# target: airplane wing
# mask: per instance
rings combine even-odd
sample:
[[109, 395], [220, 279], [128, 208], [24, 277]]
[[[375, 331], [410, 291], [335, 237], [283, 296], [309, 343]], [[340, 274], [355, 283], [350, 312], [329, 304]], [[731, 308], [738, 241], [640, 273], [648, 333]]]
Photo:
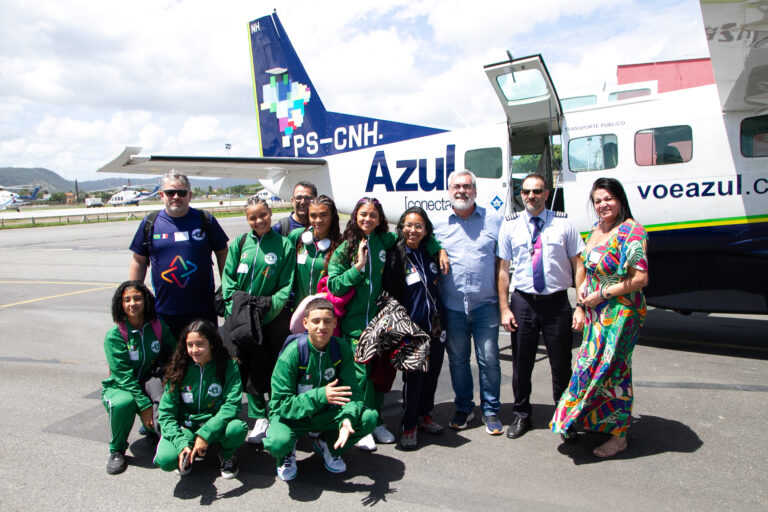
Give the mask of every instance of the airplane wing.
[[240, 158], [222, 157], [187, 156], [140, 156], [141, 147], [126, 147], [124, 151], [116, 158], [101, 168], [96, 172], [162, 175], [174, 169], [190, 177], [196, 176], [207, 177], [229, 177], [250, 179], [271, 178], [277, 178], [289, 172], [306, 172], [318, 170], [328, 165], [325, 159], [308, 158], [266, 157]]

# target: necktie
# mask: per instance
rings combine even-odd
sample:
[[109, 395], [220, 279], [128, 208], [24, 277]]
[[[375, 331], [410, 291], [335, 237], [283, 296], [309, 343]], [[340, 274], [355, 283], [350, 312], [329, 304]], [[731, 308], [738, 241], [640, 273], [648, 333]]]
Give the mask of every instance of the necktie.
[[534, 227], [532, 237], [533, 244], [532, 267], [534, 289], [538, 292], [542, 292], [545, 287], [545, 281], [543, 267], [543, 253], [540, 234], [543, 221], [540, 217], [534, 217], [530, 220], [534, 223]]

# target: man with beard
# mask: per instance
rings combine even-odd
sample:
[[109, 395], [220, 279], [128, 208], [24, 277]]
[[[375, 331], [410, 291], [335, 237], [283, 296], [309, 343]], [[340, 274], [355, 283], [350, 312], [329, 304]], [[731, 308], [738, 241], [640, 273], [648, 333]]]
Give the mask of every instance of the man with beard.
[[293, 193], [291, 199], [293, 210], [289, 216], [282, 219], [273, 225], [271, 229], [285, 237], [293, 230], [300, 227], [305, 227], [309, 226], [308, 210], [310, 202], [317, 197], [317, 188], [313, 183], [306, 181], [301, 181], [294, 186]]
[[155, 292], [157, 313], [168, 325], [177, 339], [183, 328], [193, 320], [206, 319], [217, 325], [218, 318], [213, 305], [214, 279], [211, 252], [215, 254], [220, 276], [226, 260], [228, 238], [214, 217], [208, 212], [189, 207], [192, 195], [188, 178], [173, 169], [162, 178], [160, 195], [165, 206], [163, 210], [149, 214], [140, 224], [129, 249], [133, 252], [129, 270], [129, 279], [144, 282], [148, 265], [152, 268], [152, 282]]
[[440, 276], [439, 291], [445, 310], [446, 349], [448, 356], [456, 410], [448, 425], [455, 429], [464, 429], [474, 417], [473, 384], [470, 363], [471, 340], [474, 339], [476, 358], [478, 362], [482, 411], [487, 433], [497, 436], [503, 432], [503, 426], [497, 416], [500, 405], [500, 373], [498, 339], [499, 313], [495, 266], [497, 238], [501, 220], [498, 215], [475, 204], [476, 193], [476, 176], [469, 169], [451, 173], [448, 181], [452, 212], [445, 218], [435, 223], [435, 235], [447, 252], [451, 264], [449, 274]]
[[[571, 372], [572, 328], [578, 330], [583, 327], [584, 317], [583, 305], [579, 304], [573, 316], [567, 294], [567, 288], [573, 285], [573, 272], [581, 265], [580, 257], [584, 244], [579, 234], [565, 213], [546, 210], [545, 204], [549, 194], [543, 177], [532, 173], [522, 181], [521, 196], [526, 210], [508, 215], [501, 227], [498, 242], [498, 292], [502, 326], [508, 331], [517, 331], [512, 337], [513, 364], [514, 418], [507, 431], [507, 438], [518, 438], [532, 428], [530, 399], [531, 391], [531, 377], [537, 352], [540, 334], [542, 334], [549, 358], [552, 376], [553, 397], [556, 404], [569, 383]], [[514, 270], [512, 276], [513, 294], [509, 296], [510, 274], [510, 260]], [[562, 437], [567, 443], [575, 438], [575, 432], [570, 431]]]

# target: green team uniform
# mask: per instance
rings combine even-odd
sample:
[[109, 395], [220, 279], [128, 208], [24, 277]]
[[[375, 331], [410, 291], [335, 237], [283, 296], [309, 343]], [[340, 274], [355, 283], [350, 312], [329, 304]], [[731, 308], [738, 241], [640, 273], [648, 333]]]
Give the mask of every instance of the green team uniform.
[[[299, 379], [299, 354], [297, 342], [293, 342], [284, 349], [276, 364], [271, 381], [272, 391], [270, 403], [270, 425], [263, 442], [265, 447], [279, 462], [293, 450], [297, 437], [308, 432], [322, 432], [332, 455], [336, 456], [355, 444], [359, 439], [372, 432], [378, 422], [378, 412], [364, 407], [362, 400], [363, 396], [357, 380], [352, 351], [348, 344], [336, 338], [342, 359], [335, 368], [328, 346], [324, 352], [318, 351], [308, 339], [309, 358], [305, 375]], [[325, 385], [338, 378], [340, 385], [349, 386], [351, 391], [350, 401], [343, 406], [328, 404], [325, 393]], [[349, 419], [355, 433], [351, 434], [345, 446], [337, 450], [332, 447], [338, 437], [338, 432], [344, 419]]]
[[180, 454], [185, 447], [193, 448], [196, 436], [200, 436], [210, 444], [221, 443], [221, 458], [229, 459], [244, 441], [248, 431], [246, 423], [238, 418], [242, 407], [242, 386], [239, 372], [236, 362], [228, 358], [224, 382], [219, 379], [214, 361], [210, 361], [202, 367], [194, 363], [190, 363], [180, 384], [167, 383], [159, 409], [159, 418], [162, 434], [153, 462], [167, 472], [178, 468]]
[[147, 379], [149, 370], [163, 349], [169, 354], [175, 349], [176, 341], [168, 326], [162, 321], [161, 340], [158, 340], [149, 321], [139, 330], [135, 330], [127, 323], [127, 344], [116, 324], [105, 334], [104, 349], [110, 375], [102, 381], [102, 402], [109, 415], [111, 433], [110, 452], [123, 451], [128, 447], [127, 439], [134, 422], [136, 414], [152, 406], [154, 401], [145, 393], [141, 383]]
[[[341, 330], [346, 340], [355, 348], [360, 336], [365, 328], [378, 312], [378, 308], [375, 302], [382, 290], [382, 277], [386, 256], [386, 251], [396, 243], [397, 235], [391, 232], [381, 233], [373, 232], [368, 238], [368, 261], [362, 271], [358, 271], [352, 260], [346, 256], [349, 241], [344, 241], [334, 252], [330, 259], [328, 267], [328, 287], [330, 292], [337, 296], [343, 295], [354, 287], [355, 293], [347, 305], [346, 314], [341, 320]], [[356, 363], [357, 375], [360, 386], [364, 393], [364, 402], [366, 406], [380, 412], [384, 397], [383, 393], [375, 391], [369, 377], [369, 365]], [[426, 251], [433, 256], [442, 248], [437, 240], [432, 236], [426, 241]]]
[[[293, 250], [289, 240], [271, 230], [260, 238], [251, 232], [240, 235], [229, 245], [227, 258], [222, 276], [222, 295], [226, 305], [226, 318], [231, 314], [232, 294], [238, 290], [247, 292], [253, 296], [272, 296], [272, 306], [262, 319], [263, 324], [267, 324], [281, 312], [289, 298], [293, 283]], [[239, 248], [241, 237], [247, 237], [241, 251]]]
[[[301, 251], [297, 253], [293, 250], [295, 263], [294, 284], [293, 290], [294, 296], [294, 304], [297, 305], [305, 298], [309, 295], [313, 295], [317, 293], [317, 285], [320, 279], [325, 275], [324, 268], [324, 262], [327, 252], [318, 250], [314, 243], [308, 246], [303, 244]], [[297, 242], [306, 228], [297, 228], [288, 235], [292, 248], [295, 249]]]
[[[293, 284], [295, 250], [289, 240], [271, 229], [260, 238], [252, 232], [240, 235], [229, 246], [228, 253], [222, 277], [222, 295], [226, 305], [226, 318], [231, 314], [233, 292], [239, 290], [247, 292], [253, 296], [272, 296], [271, 308], [262, 317], [262, 327], [268, 324], [282, 312], [290, 296]], [[266, 418], [266, 403], [263, 397], [248, 392], [248, 416], [254, 418]], [[261, 359], [275, 361], [284, 339], [278, 340], [265, 340], [266, 355]], [[242, 237], [247, 237], [241, 251], [240, 242]], [[251, 356], [243, 354], [243, 360]]]

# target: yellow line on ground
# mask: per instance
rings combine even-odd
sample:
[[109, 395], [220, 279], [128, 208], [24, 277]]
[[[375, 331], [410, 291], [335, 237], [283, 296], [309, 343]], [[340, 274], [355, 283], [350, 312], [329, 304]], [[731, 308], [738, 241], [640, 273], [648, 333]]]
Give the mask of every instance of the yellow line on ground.
[[92, 285], [96, 286], [101, 285], [107, 285], [116, 286], [120, 283], [93, 282], [77, 282], [55, 281], [4, 281], [0, 280], [0, 284], [51, 284], [74, 285]]
[[77, 291], [44, 297], [13, 303], [10, 304], [0, 305], [0, 308], [5, 308], [35, 302], [57, 298], [67, 296], [78, 294], [104, 290], [107, 289], [111, 289], [116, 285], [111, 285], [103, 287]]

